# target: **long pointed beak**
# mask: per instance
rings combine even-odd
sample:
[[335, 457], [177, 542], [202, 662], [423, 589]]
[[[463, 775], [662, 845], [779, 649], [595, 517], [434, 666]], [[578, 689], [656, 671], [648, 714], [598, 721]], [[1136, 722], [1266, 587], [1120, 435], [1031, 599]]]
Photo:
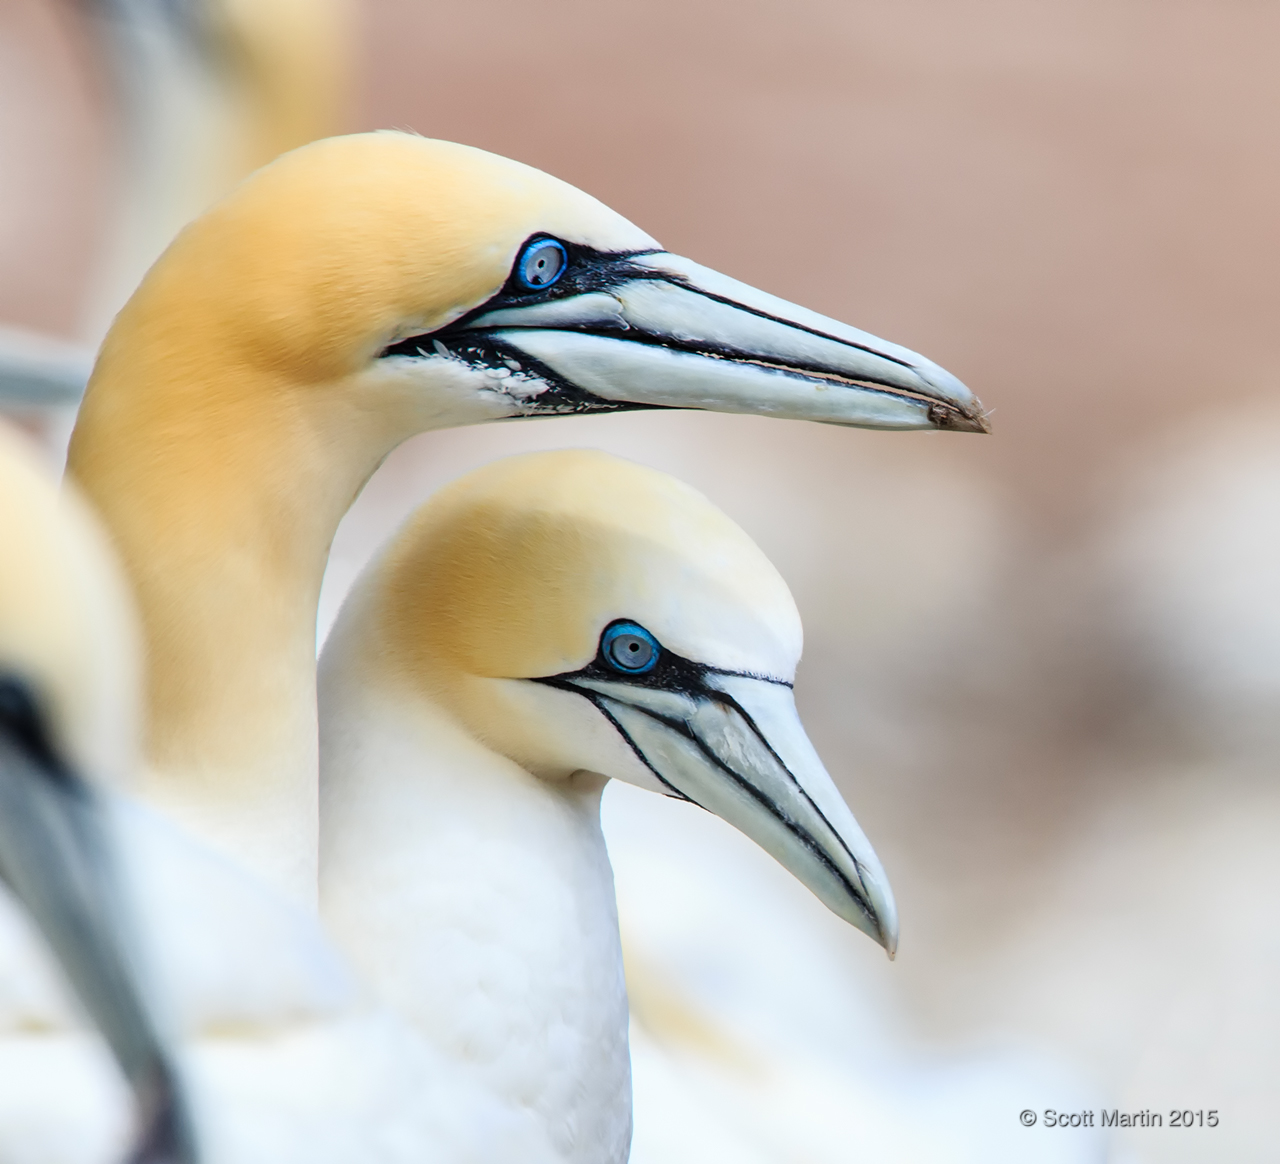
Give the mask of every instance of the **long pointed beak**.
[[199, 1155], [181, 1084], [142, 988], [137, 959], [129, 939], [131, 920], [120, 889], [103, 807], [93, 789], [44, 749], [15, 736], [0, 722], [0, 876], [29, 911], [85, 1007], [102, 1032], [135, 1094], [139, 1128], [129, 1160], [133, 1164], [197, 1164]]
[[590, 695], [622, 732], [641, 759], [668, 788], [723, 818], [768, 851], [834, 912], [879, 942], [894, 957], [899, 927], [892, 893], [880, 862], [809, 741], [797, 713], [790, 687], [777, 681], [709, 672], [704, 695], [579, 676], [569, 682]]
[[510, 365], [533, 371], [553, 383], [615, 406], [655, 406], [753, 413], [871, 428], [990, 431], [981, 402], [956, 377], [914, 352], [775, 297], [667, 252], [620, 256], [575, 294], [481, 309], [448, 330], [484, 334]]

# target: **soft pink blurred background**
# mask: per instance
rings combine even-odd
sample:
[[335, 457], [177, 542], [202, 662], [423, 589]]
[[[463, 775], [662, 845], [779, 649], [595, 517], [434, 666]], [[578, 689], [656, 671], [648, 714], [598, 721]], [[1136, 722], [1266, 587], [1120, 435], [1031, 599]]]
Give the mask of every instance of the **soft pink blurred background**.
[[[339, 532], [321, 622], [374, 545], [440, 480], [515, 449], [594, 443], [689, 479], [745, 525], [791, 581], [806, 622], [807, 649], [797, 694], [811, 734], [889, 870], [902, 912], [902, 953], [891, 968], [859, 947], [857, 972], [892, 994], [910, 1044], [936, 1056], [1012, 1041], [1060, 1057], [1123, 1109], [1220, 1108], [1217, 1130], [1136, 1130], [1108, 1141], [1116, 1161], [1274, 1160], [1266, 1114], [1280, 1079], [1280, 845], [1280, 459], [1276, 269], [1280, 248], [1279, 9], [1259, 3], [1133, 0], [672, 3], [361, 0], [352, 15], [353, 93], [344, 128], [402, 127], [483, 147], [541, 167], [599, 196], [678, 253], [923, 352], [963, 378], [994, 411], [994, 436], [875, 434], [707, 415], [637, 415], [498, 426], [418, 437], [392, 458]], [[82, 338], [118, 190], [120, 127], [92, 25], [69, 2], [8, 0], [0, 8], [0, 321]]]

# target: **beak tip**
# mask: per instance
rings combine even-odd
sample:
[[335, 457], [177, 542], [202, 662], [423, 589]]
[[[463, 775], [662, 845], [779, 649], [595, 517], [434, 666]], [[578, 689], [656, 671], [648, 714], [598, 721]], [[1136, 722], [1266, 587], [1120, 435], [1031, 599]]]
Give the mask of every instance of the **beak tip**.
[[948, 403], [932, 403], [929, 408], [929, 420], [933, 426], [939, 430], [990, 434], [992, 430], [989, 415], [978, 400], [974, 398], [971, 404], [963, 409]]
[[989, 414], [980, 401], [965, 384], [950, 372], [929, 360], [921, 358], [921, 363], [916, 369], [917, 375], [938, 394], [929, 407], [929, 422], [941, 430], [990, 434], [991, 430]]
[[898, 946], [899, 927], [896, 903], [882, 871], [880, 875], [869, 880], [864, 878], [863, 884], [868, 891], [867, 902], [875, 930], [871, 935], [885, 950], [891, 962], [895, 959]]

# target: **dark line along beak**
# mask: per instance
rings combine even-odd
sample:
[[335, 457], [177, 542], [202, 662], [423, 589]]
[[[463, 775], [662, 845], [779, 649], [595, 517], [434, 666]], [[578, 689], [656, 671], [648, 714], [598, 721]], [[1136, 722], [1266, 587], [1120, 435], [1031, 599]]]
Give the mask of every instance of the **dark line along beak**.
[[587, 696], [612, 721], [641, 760], [670, 791], [711, 811], [758, 843], [816, 894], [832, 911], [878, 941], [893, 958], [897, 943], [897, 914], [891, 890], [878, 858], [819, 759], [800, 722], [790, 686], [779, 681], [702, 669], [698, 683], [683, 684], [681, 689], [633, 682], [592, 669], [540, 681]]
[[665, 252], [610, 256], [588, 256], [585, 273], [541, 296], [503, 294], [445, 330], [441, 337], [486, 334], [508, 367], [533, 370], [556, 385], [620, 407], [639, 405], [753, 413], [871, 428], [990, 431], [982, 404], [957, 378], [918, 354]]
[[130, 937], [132, 920], [121, 890], [103, 803], [91, 787], [60, 761], [47, 743], [33, 702], [22, 685], [0, 677], [0, 876], [31, 914], [85, 1008], [101, 1030], [135, 1095], [138, 1131], [129, 1158], [131, 1164], [198, 1164], [199, 1154], [181, 1083], [145, 996]]

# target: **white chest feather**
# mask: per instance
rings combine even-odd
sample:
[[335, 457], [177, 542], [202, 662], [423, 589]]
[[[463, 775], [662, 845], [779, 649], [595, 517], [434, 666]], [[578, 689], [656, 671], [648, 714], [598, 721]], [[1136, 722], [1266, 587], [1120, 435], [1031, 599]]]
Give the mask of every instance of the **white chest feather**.
[[340, 677], [322, 677], [321, 897], [325, 922], [375, 1001], [406, 1019], [455, 1073], [467, 1078], [512, 1119], [552, 1146], [557, 1160], [595, 1164], [626, 1161], [630, 1137], [630, 1072], [626, 1037], [627, 1011], [612, 876], [599, 823], [600, 782], [592, 776], [551, 787], [467, 737], [444, 718], [343, 687]]

